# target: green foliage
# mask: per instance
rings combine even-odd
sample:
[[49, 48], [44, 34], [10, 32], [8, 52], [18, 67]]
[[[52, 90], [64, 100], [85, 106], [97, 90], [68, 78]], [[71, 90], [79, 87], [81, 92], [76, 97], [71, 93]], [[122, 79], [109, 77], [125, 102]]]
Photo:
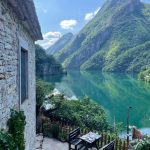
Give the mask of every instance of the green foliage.
[[103, 71], [122, 72], [139, 72], [145, 68], [146, 66], [150, 64], [149, 59], [150, 61], [150, 34], [150, 30], [149, 26], [150, 22], [150, 5], [140, 3], [137, 5], [136, 1], [132, 2], [128, 0], [128, 5], [122, 0], [120, 1], [107, 1], [102, 8], [94, 18], [76, 35], [74, 37], [64, 48], [60, 50], [58, 54], [55, 55], [64, 66], [70, 69], [74, 69], [91, 70], [98, 69]]
[[54, 86], [48, 83], [41, 80], [37, 80], [36, 83], [36, 103], [39, 107], [40, 106], [43, 104], [43, 100], [44, 100], [46, 95], [50, 93], [54, 88]]
[[52, 125], [51, 126], [51, 131], [50, 129], [52, 136], [52, 137], [57, 138], [58, 138], [59, 133], [60, 131], [59, 124], [54, 124]]
[[53, 111], [53, 115], [57, 117], [62, 118], [68, 121], [68, 120], [73, 124], [84, 128], [88, 128], [92, 130], [96, 130], [101, 131], [107, 128], [108, 129], [109, 127], [106, 116], [104, 109], [100, 106], [93, 102], [88, 98], [86, 98], [82, 100], [74, 100], [70, 101], [66, 100], [62, 101], [60, 107], [54, 113]]
[[36, 104], [39, 106], [41, 106], [45, 97], [45, 89], [43, 85], [43, 82], [41, 81], [37, 81], [36, 86]]
[[26, 119], [24, 115], [24, 112], [20, 111], [20, 112], [13, 110], [11, 110], [11, 115], [9, 120], [8, 121], [8, 130], [9, 128], [8, 132], [12, 135], [15, 145], [16, 150], [18, 148], [20, 150], [24, 150], [25, 148], [24, 132], [25, 126], [26, 124], [25, 119]]
[[25, 120], [24, 112], [21, 111], [19, 112], [15, 110], [11, 110], [11, 112], [10, 119], [9, 119], [7, 124], [8, 126], [8, 132], [6, 132], [2, 130], [0, 132], [0, 150], [24, 150], [25, 148], [24, 131], [26, 123]]
[[55, 124], [44, 123], [43, 127], [44, 131], [44, 136], [56, 138], [58, 138], [60, 131], [60, 129], [59, 124], [55, 123]]
[[46, 52], [41, 46], [37, 45], [35, 45], [36, 49], [36, 72], [37, 76], [45, 75], [54, 74], [60, 74], [64, 73], [64, 70], [59, 62], [55, 60], [55, 58], [51, 55], [46, 54]]
[[133, 48], [127, 50], [123, 53], [122, 53], [115, 58], [112, 62], [106, 65], [103, 69], [104, 71], [125, 72], [134, 72], [138, 73], [139, 72], [148, 66], [150, 62], [149, 59], [150, 61], [150, 41], [149, 41], [147, 42], [146, 42]]
[[0, 132], [0, 150], [14, 150], [14, 146], [15, 144], [13, 138], [9, 133], [2, 130]]
[[55, 123], [56, 124], [52, 124], [47, 122], [43, 124], [43, 132], [44, 136], [51, 138], [55, 138], [60, 140], [61, 141], [66, 141], [68, 137], [68, 134], [61, 130], [59, 126], [59, 124]]
[[150, 82], [150, 68], [146, 69], [146, 70], [139, 73], [138, 78], [144, 81], [149, 82]]
[[141, 10], [144, 15], [146, 19], [150, 21], [150, 4], [143, 4], [143, 6]]
[[150, 142], [146, 141], [148, 140], [143, 140], [141, 143], [141, 150], [149, 150], [150, 148]]
[[150, 137], [146, 136], [147, 137], [143, 137], [145, 138], [137, 141], [132, 141], [131, 144], [133, 145], [133, 149], [136, 150], [149, 150], [150, 148]]
[[46, 122], [43, 124], [43, 135], [50, 138], [52, 137], [51, 128], [50, 124]]
[[62, 131], [60, 133], [59, 131], [58, 139], [59, 137], [60, 141], [67, 141], [68, 139], [68, 137], [67, 133], [66, 133]]

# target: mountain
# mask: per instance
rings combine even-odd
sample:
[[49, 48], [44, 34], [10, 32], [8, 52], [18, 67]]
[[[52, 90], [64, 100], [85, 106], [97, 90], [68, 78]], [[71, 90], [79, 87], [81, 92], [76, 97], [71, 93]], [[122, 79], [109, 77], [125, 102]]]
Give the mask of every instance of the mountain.
[[54, 55], [63, 65], [65, 67], [69, 69], [92, 70], [96, 69], [104, 71], [123, 72], [139, 72], [147, 66], [150, 62], [150, 5], [140, 2], [140, 0], [107, 0], [106, 2], [97, 14], [77, 35], [73, 36], [72, 40], [68, 43]]
[[60, 49], [61, 49], [69, 42], [70, 42], [73, 36], [73, 34], [72, 33], [68, 33], [64, 35], [57, 41], [57, 42], [46, 50], [46, 53], [49, 54], [53, 55], [54, 54], [58, 53]]
[[138, 74], [138, 78], [142, 80], [150, 83], [150, 66], [146, 68], [147, 69], [142, 71]]
[[45, 50], [40, 46], [39, 45], [35, 45], [36, 49], [36, 74], [38, 76], [58, 74], [64, 74], [65, 72], [63, 68], [59, 62], [57, 62], [53, 56], [46, 54]]

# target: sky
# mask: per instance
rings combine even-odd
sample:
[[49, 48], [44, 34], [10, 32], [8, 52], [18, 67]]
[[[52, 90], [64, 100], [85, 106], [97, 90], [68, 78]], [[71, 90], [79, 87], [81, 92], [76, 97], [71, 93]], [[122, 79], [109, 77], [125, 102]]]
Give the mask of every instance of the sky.
[[[38, 42], [42, 47], [46, 49], [54, 44], [60, 37], [66, 33], [71, 32], [74, 34], [78, 33], [97, 13], [99, 11], [103, 4], [106, 0], [34, 0], [37, 13], [41, 27], [42, 32], [44, 40], [42, 41], [38, 41]], [[150, 0], [141, 0], [147, 2], [149, 2], [150, 4]]]

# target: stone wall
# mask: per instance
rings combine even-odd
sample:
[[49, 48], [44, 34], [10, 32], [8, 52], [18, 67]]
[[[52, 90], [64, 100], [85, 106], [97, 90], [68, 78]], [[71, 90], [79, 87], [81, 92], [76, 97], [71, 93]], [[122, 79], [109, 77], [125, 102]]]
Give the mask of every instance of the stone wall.
[[[13, 12], [10, 6], [8, 6], [5, 2], [5, 0], [0, 0], [0, 129], [3, 128], [7, 129], [6, 124], [10, 114], [10, 108], [12, 108], [24, 110], [26, 116], [26, 120], [27, 124], [25, 130], [26, 150], [34, 150], [35, 148], [35, 93], [35, 53], [34, 42], [27, 31], [26, 30], [22, 25], [22, 23], [18, 18]], [[20, 63], [19, 65], [20, 57], [20, 46], [25, 44], [28, 48], [28, 55], [29, 65], [28, 63], [29, 69], [29, 99], [27, 99], [24, 103], [20, 105], [19, 91], [19, 73]]]

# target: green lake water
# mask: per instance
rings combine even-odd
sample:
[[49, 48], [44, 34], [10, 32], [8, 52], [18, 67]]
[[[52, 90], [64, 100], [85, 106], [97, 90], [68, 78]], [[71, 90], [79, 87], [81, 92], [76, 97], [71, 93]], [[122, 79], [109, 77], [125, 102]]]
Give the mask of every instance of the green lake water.
[[114, 123], [114, 119], [117, 122], [122, 122], [124, 127], [126, 126], [126, 116], [127, 108], [128, 106], [132, 106], [132, 108], [130, 114], [130, 125], [134, 125], [141, 129], [143, 129], [147, 131], [145, 132], [150, 132], [150, 84], [140, 81], [133, 75], [116, 74], [106, 73], [101, 73], [97, 71], [85, 72], [86, 71], [81, 72], [77, 71], [72, 71], [67, 74], [68, 75], [62, 76], [49, 76], [43, 77], [44, 80], [49, 82], [54, 83], [57, 89], [62, 92], [69, 97], [76, 96], [77, 98], [81, 98], [85, 96], [87, 96], [94, 100], [97, 103], [103, 106], [107, 113], [110, 123]]

